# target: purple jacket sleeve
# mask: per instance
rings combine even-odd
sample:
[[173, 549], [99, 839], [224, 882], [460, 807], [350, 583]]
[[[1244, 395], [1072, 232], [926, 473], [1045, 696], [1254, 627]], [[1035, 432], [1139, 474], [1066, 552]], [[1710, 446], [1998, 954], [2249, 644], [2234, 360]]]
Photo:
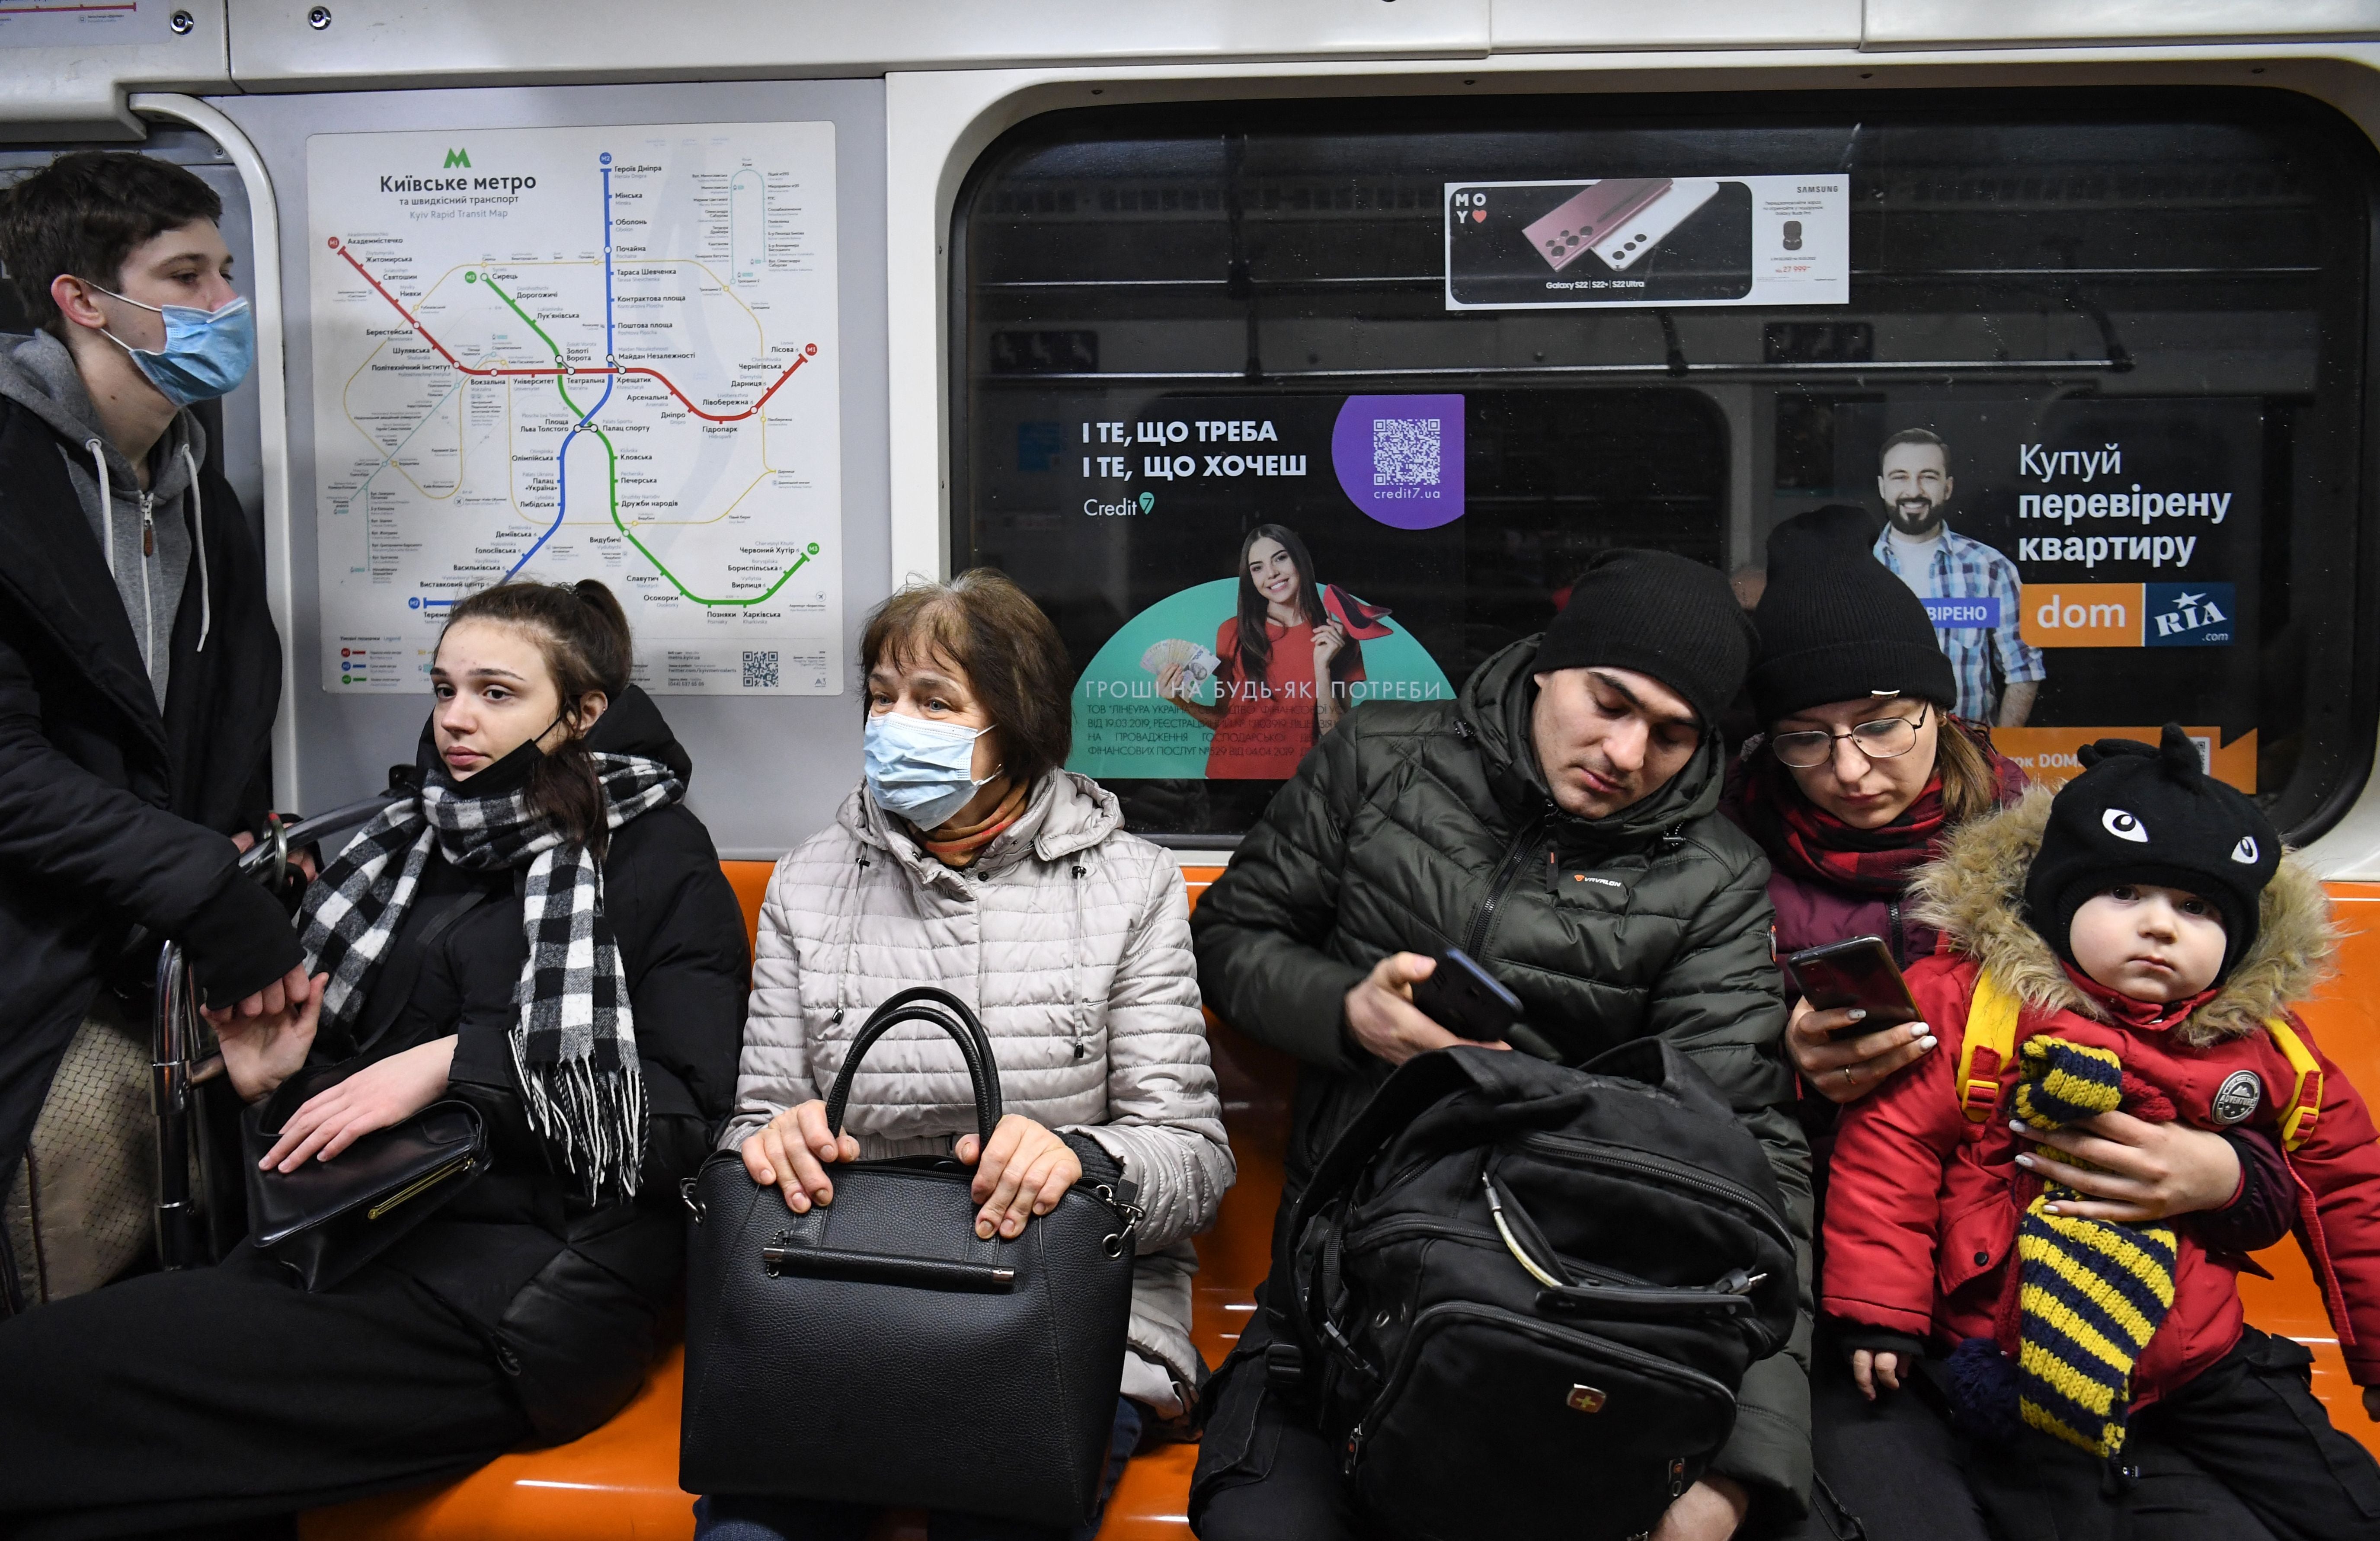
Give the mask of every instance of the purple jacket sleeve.
[[2212, 1254], [2246, 1255], [2277, 1244], [2289, 1234], [2296, 1216], [2295, 1185], [2282, 1153], [2273, 1137], [2263, 1131], [2237, 1128], [2221, 1133], [2240, 1159], [2241, 1186], [2228, 1206], [2192, 1217], [2196, 1238]]

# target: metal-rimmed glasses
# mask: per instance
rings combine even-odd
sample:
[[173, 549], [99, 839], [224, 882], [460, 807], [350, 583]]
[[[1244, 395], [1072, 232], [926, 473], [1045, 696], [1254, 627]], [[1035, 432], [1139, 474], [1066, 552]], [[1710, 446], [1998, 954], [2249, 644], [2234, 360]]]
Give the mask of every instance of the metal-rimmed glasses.
[[1878, 760], [1903, 757], [1916, 746], [1918, 730], [1924, 725], [1932, 703], [1921, 701], [1919, 716], [1912, 720], [1896, 714], [1860, 723], [1841, 734], [1817, 729], [1778, 734], [1770, 740], [1771, 747], [1779, 762], [1791, 769], [1815, 769], [1832, 760], [1835, 742], [1848, 739], [1865, 758]]

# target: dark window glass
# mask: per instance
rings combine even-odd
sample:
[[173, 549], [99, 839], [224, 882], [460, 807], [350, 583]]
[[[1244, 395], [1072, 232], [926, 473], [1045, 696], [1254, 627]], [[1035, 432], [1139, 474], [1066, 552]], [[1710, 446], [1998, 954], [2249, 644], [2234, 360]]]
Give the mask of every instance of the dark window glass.
[[[2058, 780], [2086, 738], [2179, 720], [2199, 733], [2216, 772], [2252, 791], [2300, 841], [2325, 828], [2362, 782], [2374, 733], [2373, 628], [2355, 626], [2369, 554], [2360, 534], [2372, 150], [2342, 118], [2283, 92], [2105, 91], [1439, 103], [1414, 101], [1093, 110], [1036, 118], [983, 156], [954, 213], [953, 560], [1008, 570], [1051, 613], [1075, 656], [1076, 764], [1120, 794], [1134, 829], [1195, 844], [1243, 832], [1318, 734], [1366, 699], [1444, 698], [1493, 651], [1540, 631], [1594, 553], [1624, 544], [1667, 547], [1753, 580], [1776, 524], [1825, 504], [1856, 504], [1935, 609], [1971, 715], [2000, 721], [2000, 746]], [[1718, 178], [1706, 208], [1621, 255], [1620, 225], [1545, 272], [1639, 280], [1653, 305], [1451, 309], [1447, 271], [1457, 185], [1614, 181], [1656, 188]], [[1847, 176], [1848, 304], [1786, 304], [1746, 297], [1755, 198], [1731, 178]], [[1524, 187], [1495, 194], [1515, 228], [1568, 195]]]

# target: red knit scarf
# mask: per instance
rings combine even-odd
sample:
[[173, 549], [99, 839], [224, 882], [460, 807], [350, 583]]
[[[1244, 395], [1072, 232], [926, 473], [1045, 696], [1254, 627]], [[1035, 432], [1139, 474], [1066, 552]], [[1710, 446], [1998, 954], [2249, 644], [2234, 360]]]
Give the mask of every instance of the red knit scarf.
[[1747, 828], [1777, 866], [1790, 874], [1856, 892], [1895, 897], [1904, 891], [1916, 869], [1937, 854], [1937, 845], [1947, 831], [1940, 774], [1932, 775], [1915, 800], [1892, 821], [1873, 830], [1857, 829], [1815, 805], [1800, 789], [1790, 770], [1764, 747], [1750, 759], [1740, 791]]

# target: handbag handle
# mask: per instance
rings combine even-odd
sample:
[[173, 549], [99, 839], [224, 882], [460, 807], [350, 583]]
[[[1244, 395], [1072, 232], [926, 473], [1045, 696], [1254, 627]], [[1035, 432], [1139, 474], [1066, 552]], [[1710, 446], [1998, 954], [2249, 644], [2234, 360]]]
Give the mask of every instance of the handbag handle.
[[900, 990], [879, 1006], [859, 1031], [844, 1057], [827, 1101], [826, 1116], [831, 1131], [840, 1137], [853, 1081], [865, 1054], [894, 1025], [905, 1021], [925, 1021], [940, 1027], [956, 1043], [966, 1064], [974, 1094], [979, 1147], [987, 1147], [1003, 1113], [997, 1068], [989, 1037], [975, 1013], [962, 1001], [940, 988], [922, 986]]

